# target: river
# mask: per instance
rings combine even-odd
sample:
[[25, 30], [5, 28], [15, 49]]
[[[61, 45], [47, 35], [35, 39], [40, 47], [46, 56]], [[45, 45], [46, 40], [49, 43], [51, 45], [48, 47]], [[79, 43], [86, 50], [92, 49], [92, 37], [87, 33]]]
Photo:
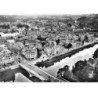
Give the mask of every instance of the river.
[[78, 53], [75, 54], [70, 57], [67, 57], [63, 59], [58, 62], [56, 62], [51, 66], [47, 68], [43, 67], [42, 69], [48, 73], [56, 77], [57, 76], [57, 72], [61, 67], [62, 69], [65, 65], [69, 65], [70, 66], [70, 70], [71, 70], [73, 66], [74, 66], [77, 61], [82, 60], [86, 60], [84, 59], [88, 60], [90, 57], [91, 59], [95, 51], [98, 47], [98, 44], [94, 45], [94, 46], [83, 50], [78, 52]]

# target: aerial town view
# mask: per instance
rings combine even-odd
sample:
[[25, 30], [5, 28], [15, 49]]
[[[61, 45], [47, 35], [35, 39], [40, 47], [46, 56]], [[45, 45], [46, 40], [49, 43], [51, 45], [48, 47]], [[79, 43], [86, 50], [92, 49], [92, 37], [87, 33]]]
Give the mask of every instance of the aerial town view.
[[4, 15], [0, 15], [0, 82], [98, 82], [98, 14], [90, 14], [88, 15], [58, 15], [48, 16], [50, 15], [42, 16], [30, 16]]

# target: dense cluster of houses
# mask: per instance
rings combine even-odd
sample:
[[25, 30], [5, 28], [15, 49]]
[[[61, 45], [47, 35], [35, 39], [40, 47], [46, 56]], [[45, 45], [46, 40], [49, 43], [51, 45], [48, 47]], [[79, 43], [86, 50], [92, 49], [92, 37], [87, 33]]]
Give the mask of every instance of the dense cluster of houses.
[[0, 45], [0, 64], [5, 64], [9, 63], [14, 62], [14, 58], [15, 57], [11, 56], [11, 51], [9, 51], [5, 45]]
[[[10, 55], [12, 52], [10, 49], [15, 50], [15, 47], [17, 48], [16, 51], [19, 51], [15, 53], [17, 53], [29, 60], [36, 59], [42, 55], [45, 54], [45, 56], [50, 57], [56, 56], [67, 52], [71, 49], [77, 48], [89, 43], [94, 42], [98, 40], [98, 37], [94, 38], [94, 33], [90, 33], [85, 31], [86, 30], [84, 26], [82, 29], [78, 27], [80, 25], [78, 21], [71, 18], [63, 18], [47, 17], [43, 17], [45, 18], [40, 18], [32, 19], [28, 21], [24, 22], [20, 19], [19, 21], [15, 22], [5, 22], [0, 23], [0, 48], [2, 47], [2, 49], [0, 49], [0, 56], [1, 63], [5, 62], [5, 63], [14, 61], [14, 57]], [[9, 49], [7, 48], [3, 48], [5, 47], [1, 45], [9, 46]], [[28, 41], [28, 45], [26, 44]], [[34, 43], [35, 45], [35, 46], [33, 45]], [[19, 50], [18, 48], [19, 46]]]

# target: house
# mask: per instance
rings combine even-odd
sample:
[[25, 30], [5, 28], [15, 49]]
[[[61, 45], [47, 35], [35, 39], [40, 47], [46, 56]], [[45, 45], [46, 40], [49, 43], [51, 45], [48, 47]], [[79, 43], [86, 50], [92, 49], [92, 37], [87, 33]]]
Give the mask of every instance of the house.
[[4, 38], [10, 37], [14, 37], [18, 35], [20, 34], [18, 32], [12, 33], [8, 33], [6, 34], [2, 32], [0, 32], [1, 37]]
[[31, 59], [35, 59], [37, 56], [37, 51], [35, 47], [33, 48], [32, 48], [28, 47], [30, 48], [27, 47], [23, 48], [22, 53], [22, 54], [26, 59], [30, 60]]
[[10, 55], [11, 51], [9, 51], [5, 45], [0, 45], [0, 64], [5, 64], [10, 63], [14, 61], [14, 57], [13, 57]]

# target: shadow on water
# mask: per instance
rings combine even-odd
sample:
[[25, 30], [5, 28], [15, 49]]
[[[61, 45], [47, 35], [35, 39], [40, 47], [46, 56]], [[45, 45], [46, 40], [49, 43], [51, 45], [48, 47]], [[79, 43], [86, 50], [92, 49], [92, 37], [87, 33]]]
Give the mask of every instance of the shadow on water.
[[41, 82], [41, 80], [35, 76], [33, 75], [34, 76], [30, 76], [29, 72], [28, 72], [24, 69], [20, 67], [16, 69], [15, 68], [14, 72], [19, 73], [21, 73], [26, 77], [33, 82]]

